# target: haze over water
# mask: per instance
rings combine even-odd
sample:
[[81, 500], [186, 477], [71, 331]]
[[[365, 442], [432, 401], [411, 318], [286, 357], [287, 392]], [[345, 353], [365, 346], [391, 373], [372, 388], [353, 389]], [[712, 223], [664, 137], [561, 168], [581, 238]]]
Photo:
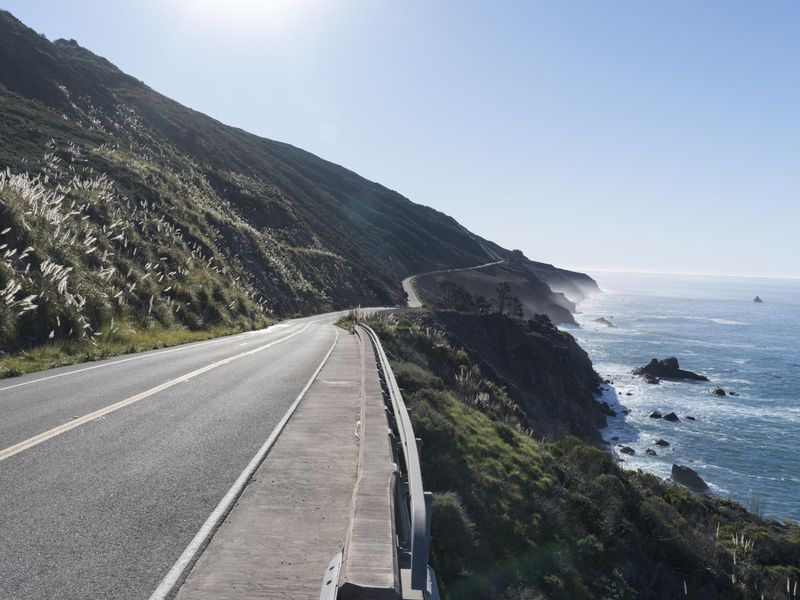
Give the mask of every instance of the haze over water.
[[[668, 478], [673, 462], [692, 467], [708, 482], [716, 494], [731, 497], [754, 509], [753, 497], [767, 517], [800, 519], [800, 463], [797, 456], [800, 436], [800, 280], [760, 279], [705, 276], [591, 273], [605, 293], [580, 304], [577, 318], [583, 329], [571, 331], [590, 356], [600, 376], [613, 380], [617, 400], [631, 411], [626, 417], [617, 406], [618, 417], [611, 418], [603, 436], [613, 444], [627, 444], [637, 451], [634, 457], [623, 456], [627, 468], [638, 468]], [[681, 367], [707, 375], [710, 383], [670, 382], [652, 385], [631, 374], [631, 370], [655, 357], [678, 356]], [[673, 411], [682, 418], [678, 424], [649, 418], [652, 410]], [[740, 395], [719, 397], [709, 392], [716, 385]], [[592, 321], [603, 315], [618, 327], [611, 329]], [[652, 444], [659, 437], [670, 442], [669, 449]], [[645, 456], [646, 448], [656, 449], [658, 457]], [[752, 302], [756, 294], [764, 300], [764, 305]], [[612, 389], [607, 398], [613, 405], [615, 393]], [[696, 416], [696, 421], [685, 420], [685, 415]]]

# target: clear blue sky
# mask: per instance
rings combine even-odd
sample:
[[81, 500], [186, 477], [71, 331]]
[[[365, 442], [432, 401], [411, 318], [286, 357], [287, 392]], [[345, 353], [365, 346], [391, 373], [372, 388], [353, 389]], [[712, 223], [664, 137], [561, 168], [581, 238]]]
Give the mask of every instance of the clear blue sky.
[[800, 2], [634, 1], [469, 2], [457, 0], [209, 0], [67, 1], [0, 0], [0, 5], [49, 38], [73, 38], [166, 95], [232, 125], [301, 147], [452, 215], [470, 229], [505, 246], [522, 249], [529, 257], [575, 268], [800, 277]]

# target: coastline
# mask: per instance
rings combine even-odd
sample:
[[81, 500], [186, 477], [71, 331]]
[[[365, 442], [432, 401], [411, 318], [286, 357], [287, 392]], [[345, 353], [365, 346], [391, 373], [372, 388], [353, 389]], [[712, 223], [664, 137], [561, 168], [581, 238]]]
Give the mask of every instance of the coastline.
[[[709, 494], [721, 499], [731, 499], [772, 519], [800, 521], [800, 498], [796, 497], [800, 476], [792, 472], [787, 457], [800, 440], [800, 373], [791, 366], [799, 364], [798, 349], [791, 344], [800, 334], [800, 320], [790, 318], [800, 314], [800, 306], [793, 299], [793, 287], [769, 289], [770, 304], [754, 306], [752, 300], [760, 288], [746, 280], [702, 282], [702, 295], [696, 281], [679, 282], [670, 277], [668, 291], [650, 289], [654, 276], [642, 283], [632, 275], [629, 292], [628, 281], [599, 282], [609, 293], [582, 301], [576, 318], [582, 327], [566, 329], [589, 355], [604, 383], [597, 401], [608, 403], [617, 416], [609, 416], [601, 434], [607, 449], [622, 468], [643, 471], [669, 481], [673, 463], [695, 469], [710, 487]], [[683, 368], [709, 375], [710, 382], [664, 382], [653, 386], [631, 372], [652, 359], [674, 355], [678, 357]], [[674, 412], [680, 417], [676, 423], [648, 417], [651, 411]], [[593, 321], [606, 316], [618, 327], [613, 329]], [[734, 395], [717, 396], [711, 391], [720, 386]], [[621, 446], [629, 446], [635, 454], [621, 454]], [[656, 439], [665, 439], [669, 446], [654, 446]], [[800, 289], [800, 282], [780, 282]], [[646, 455], [648, 448], [657, 456]]]

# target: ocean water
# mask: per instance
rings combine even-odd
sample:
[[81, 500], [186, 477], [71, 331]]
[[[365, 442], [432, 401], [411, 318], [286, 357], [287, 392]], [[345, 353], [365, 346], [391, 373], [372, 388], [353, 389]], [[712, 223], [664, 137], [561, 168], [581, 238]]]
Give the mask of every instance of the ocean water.
[[[692, 467], [708, 482], [713, 494], [734, 499], [773, 518], [800, 520], [800, 280], [636, 274], [592, 273], [604, 292], [580, 304], [577, 319], [582, 328], [570, 330], [591, 358], [599, 375], [614, 382], [604, 390], [604, 397], [618, 412], [604, 432], [604, 438], [618, 450], [620, 443], [635, 448], [635, 456], [620, 455], [626, 468], [640, 469], [668, 478], [673, 462]], [[711, 382], [664, 382], [652, 386], [630, 372], [655, 357], [677, 356], [682, 367], [708, 376]], [[678, 423], [648, 418], [651, 411], [674, 412], [682, 418]], [[739, 395], [719, 397], [709, 392], [716, 385]], [[618, 327], [611, 329], [593, 321], [604, 316]], [[671, 444], [663, 449], [652, 442], [661, 437]], [[646, 456], [647, 447], [656, 450], [658, 457]], [[752, 302], [756, 294], [764, 300], [764, 305]], [[686, 414], [696, 417], [696, 422], [685, 419]]]

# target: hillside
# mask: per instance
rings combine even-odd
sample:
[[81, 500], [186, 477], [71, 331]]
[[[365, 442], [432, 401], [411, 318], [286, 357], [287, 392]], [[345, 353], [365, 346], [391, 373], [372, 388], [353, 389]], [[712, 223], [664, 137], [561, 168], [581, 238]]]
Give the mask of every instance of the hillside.
[[219, 326], [249, 327], [273, 318], [361, 305], [390, 305], [404, 302], [400, 280], [408, 274], [480, 264], [509, 252], [468, 232], [452, 218], [302, 150], [233, 128], [166, 98], [71, 40], [51, 42], [0, 10], [0, 171], [0, 304], [0, 346], [11, 351], [47, 342], [113, 333], [114, 329], [182, 328], [197, 331]]
[[564, 294], [553, 292], [551, 288], [527, 269], [527, 265], [503, 262], [469, 270], [437, 272], [421, 275], [415, 278], [414, 283], [417, 292], [425, 301], [427, 305], [442, 308], [448, 308], [450, 303], [446, 293], [448, 285], [455, 284], [473, 297], [485, 299], [490, 302], [496, 299], [498, 282], [507, 282], [510, 286], [510, 294], [520, 300], [524, 316], [531, 319], [536, 314], [546, 314], [554, 323], [575, 325], [572, 314], [575, 309], [575, 303], [568, 299]]
[[444, 599], [629, 599], [672, 600], [676, 598], [740, 599], [787, 598], [786, 588], [800, 577], [800, 526], [790, 521], [779, 523], [750, 512], [733, 501], [710, 495], [694, 495], [684, 488], [640, 471], [622, 471], [606, 448], [598, 448], [598, 428], [604, 424], [603, 409], [592, 394], [598, 380], [590, 361], [570, 336], [544, 321], [522, 321], [495, 314], [479, 315], [454, 312], [417, 313], [404, 311], [370, 320], [381, 337], [411, 413], [415, 434], [425, 441], [421, 453], [424, 482], [433, 493], [432, 556]]

